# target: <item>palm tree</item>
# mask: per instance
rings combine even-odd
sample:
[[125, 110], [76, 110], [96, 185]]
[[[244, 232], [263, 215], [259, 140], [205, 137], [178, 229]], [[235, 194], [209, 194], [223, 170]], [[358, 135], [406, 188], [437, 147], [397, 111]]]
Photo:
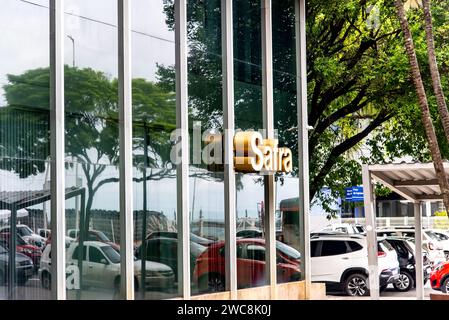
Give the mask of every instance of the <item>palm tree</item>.
[[418, 102], [421, 110], [421, 116], [426, 135], [428, 145], [430, 150], [439, 184], [443, 199], [443, 202], [447, 211], [449, 208], [449, 184], [444, 169], [442, 155], [438, 143], [430, 112], [426, 93], [421, 75], [420, 69], [412, 36], [406, 13], [406, 8], [415, 7], [422, 3], [420, 0], [408, 0], [405, 5], [402, 0], [394, 0], [395, 5], [402, 30], [404, 35], [406, 52], [410, 65], [410, 69], [412, 78], [418, 98]]
[[433, 26], [431, 9], [430, 0], [423, 0], [424, 17], [427, 46], [428, 53], [429, 65], [432, 81], [432, 83], [437, 103], [439, 113], [447, 141], [449, 142], [449, 113], [446, 102], [441, 82], [441, 79], [436, 57], [435, 50], [435, 46], [433, 30]]

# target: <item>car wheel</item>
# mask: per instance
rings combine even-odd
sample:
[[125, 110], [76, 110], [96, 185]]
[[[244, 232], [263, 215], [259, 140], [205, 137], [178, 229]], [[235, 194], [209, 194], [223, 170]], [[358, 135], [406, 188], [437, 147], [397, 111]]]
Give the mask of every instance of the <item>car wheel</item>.
[[414, 280], [410, 273], [403, 271], [401, 271], [398, 278], [393, 284], [394, 287], [397, 291], [402, 292], [406, 292], [410, 290], [414, 287]]
[[42, 275], [41, 284], [43, 288], [50, 290], [51, 288], [51, 275], [49, 273], [45, 272]]
[[219, 274], [214, 273], [210, 274], [207, 274], [199, 278], [199, 291], [202, 292], [220, 292], [225, 290], [225, 281], [224, 277]]
[[345, 292], [348, 296], [366, 296], [369, 294], [369, 290], [367, 284], [367, 276], [363, 274], [355, 273], [356, 274], [352, 274], [345, 280], [344, 284], [344, 288]]
[[443, 281], [443, 282], [441, 286], [441, 291], [444, 293], [449, 293], [449, 277], [447, 278]]

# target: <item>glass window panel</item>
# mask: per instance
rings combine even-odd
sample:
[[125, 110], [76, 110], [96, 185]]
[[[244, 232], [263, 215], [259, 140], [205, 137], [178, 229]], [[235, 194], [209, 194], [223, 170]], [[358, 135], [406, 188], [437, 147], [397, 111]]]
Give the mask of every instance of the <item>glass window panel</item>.
[[[50, 165], [49, 62], [49, 0], [36, 0], [32, 2], [11, 0], [3, 0], [0, 12], [0, 28], [2, 32], [0, 39], [0, 212], [0, 270], [0, 300], [10, 299], [25, 300], [44, 300], [52, 298], [46, 277], [47, 273], [38, 271], [45, 265], [43, 250], [50, 232], [50, 201], [37, 201], [35, 205], [26, 204], [14, 209], [14, 205], [24, 200], [35, 200], [43, 194], [49, 194], [50, 178]], [[16, 231], [11, 229], [14, 218]]]
[[[170, 155], [173, 144], [169, 137], [176, 128], [175, 56], [174, 3], [161, 0], [136, 0], [131, 2], [132, 26], [132, 47], [133, 131], [134, 203], [134, 237], [138, 270], [139, 291], [135, 294], [136, 299], [166, 299], [178, 296], [179, 289], [177, 252], [183, 248], [178, 246], [177, 219], [177, 178], [176, 167], [172, 162]], [[145, 286], [139, 285], [145, 282]]]
[[[207, 293], [225, 291], [225, 235], [224, 190], [222, 158], [222, 146], [216, 143], [214, 148], [208, 149], [213, 144], [207, 145], [207, 135], [215, 135], [219, 140], [223, 131], [222, 78], [221, 17], [221, 1], [217, 0], [205, 1], [193, 0], [187, 2], [188, 30], [188, 80], [189, 128], [191, 140], [189, 179], [190, 197], [189, 201], [190, 221], [190, 252], [191, 256], [190, 263], [192, 282], [191, 290], [193, 295]], [[209, 163], [213, 157], [219, 161], [214, 165]]]
[[[118, 104], [118, 87], [117, 0], [90, 1], [86, 0], [66, 0], [64, 4], [65, 20], [65, 121], [66, 133], [65, 137], [66, 149], [66, 188], [79, 191], [79, 195], [66, 201], [66, 235], [76, 236], [67, 238], [67, 256], [72, 257], [74, 248], [79, 242], [90, 241], [86, 245], [86, 250], [95, 252], [105, 245], [120, 252], [120, 211], [119, 174], [118, 163], [120, 154], [119, 145]], [[107, 300], [120, 298], [120, 263], [113, 263], [106, 266], [88, 261], [72, 260], [68, 258], [66, 267], [67, 283], [67, 299], [94, 299]], [[85, 255], [84, 249], [78, 251], [77, 256], [81, 257]]]

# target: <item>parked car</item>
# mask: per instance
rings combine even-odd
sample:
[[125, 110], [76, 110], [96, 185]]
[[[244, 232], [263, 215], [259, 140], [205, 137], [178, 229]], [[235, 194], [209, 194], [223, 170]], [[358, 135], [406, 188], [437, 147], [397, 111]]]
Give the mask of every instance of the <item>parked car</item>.
[[[21, 224], [20, 224], [16, 226], [16, 230], [17, 234], [21, 236], [27, 243], [34, 245], [42, 249], [43, 249], [45, 242], [45, 238], [42, 237], [34, 232], [32, 229], [25, 225]], [[0, 228], [0, 233], [10, 233], [10, 229], [9, 225], [4, 227]]]
[[[435, 266], [442, 262], [446, 262], [446, 259], [442, 245], [438, 242], [430, 237], [428, 233], [424, 229], [422, 233], [423, 237], [423, 248], [427, 253], [432, 265]], [[398, 227], [394, 228], [386, 228], [378, 229], [376, 234], [380, 237], [386, 237], [390, 236], [403, 237], [415, 238], [415, 229], [413, 228], [404, 229]]]
[[[92, 229], [88, 229], [87, 239], [83, 239], [86, 241], [96, 241], [108, 244], [113, 247], [116, 251], [120, 252], [120, 246], [114, 242], [109, 239], [102, 231]], [[78, 240], [79, 238], [79, 230], [77, 229], [69, 229], [66, 235], [70, 238]]]
[[[369, 294], [369, 284], [368, 280], [369, 272], [367, 245], [366, 236], [360, 235], [353, 235], [329, 234], [311, 237], [311, 260], [312, 282], [324, 282], [328, 290], [335, 289], [339, 291], [343, 291], [350, 296], [365, 296]], [[395, 250], [384, 240], [380, 239], [378, 242], [378, 261], [379, 283], [381, 291], [385, 290], [388, 285], [395, 282], [399, 276], [399, 264]]]
[[[120, 283], [120, 254], [108, 244], [96, 241], [86, 241], [84, 244], [85, 250], [83, 256], [83, 280], [82, 278], [83, 285], [100, 288], [114, 288], [118, 290]], [[173, 288], [174, 274], [173, 270], [169, 266], [156, 262], [146, 261], [146, 273], [145, 288], [169, 289]], [[51, 285], [51, 245], [48, 245], [44, 250], [39, 271], [39, 277], [44, 288], [50, 289]], [[67, 250], [66, 265], [78, 266], [79, 251], [79, 243], [72, 243]], [[140, 278], [141, 270], [141, 261], [135, 258], [134, 265], [135, 290], [137, 290], [143, 285]]]
[[[178, 237], [178, 233], [173, 231], [154, 231], [156, 232], [152, 232], [148, 235], [147, 235], [146, 239], [163, 238], [168, 238], [177, 239]], [[201, 237], [193, 233], [190, 233], [190, 240], [203, 246], [207, 246], [213, 243], [214, 243], [214, 241], [203, 237]]]
[[[33, 273], [34, 266], [32, 260], [24, 254], [19, 253], [15, 253], [16, 266], [15, 271], [16, 269], [16, 278], [17, 284], [22, 285], [26, 284], [26, 283], [31, 277]], [[6, 285], [9, 278], [9, 251], [4, 247], [0, 245], [0, 286]]]
[[[72, 243], [76, 241], [76, 239], [66, 236], [65, 237], [65, 244], [66, 250], [71, 244]], [[45, 246], [51, 244], [52, 236], [50, 231], [47, 235], [47, 238], [45, 242]]]
[[357, 229], [354, 225], [346, 223], [340, 223], [336, 224], [332, 224], [325, 227], [319, 231], [319, 233], [328, 232], [340, 232], [346, 234], [358, 234], [360, 233], [358, 227]]
[[[169, 266], [174, 270], [175, 274], [175, 281], [177, 281], [178, 259], [178, 240], [171, 238], [152, 238], [146, 240], [146, 254], [142, 256], [142, 244], [135, 250], [135, 254], [136, 258], [140, 259], [144, 259], [148, 261], [154, 261], [159, 262], [165, 264]], [[190, 241], [190, 259], [191, 269], [192, 271], [199, 255], [207, 249], [203, 246], [195, 242]]]
[[51, 231], [52, 230], [48, 229], [39, 228], [37, 231], [37, 232], [40, 236], [44, 238], [48, 238], [51, 232]]
[[430, 281], [431, 283], [432, 289], [436, 290], [441, 291], [444, 293], [449, 293], [449, 262], [444, 262], [435, 267], [430, 277]]
[[262, 230], [258, 229], [242, 229], [244, 230], [240, 230], [236, 233], [236, 237], [239, 238], [261, 238], [263, 237], [263, 233]]
[[[414, 245], [413, 246], [409, 245], [412, 239], [408, 238], [394, 237], [388, 237], [384, 239], [396, 250], [398, 258], [399, 265], [400, 269], [400, 273], [399, 278], [392, 284], [397, 291], [404, 292], [408, 291], [415, 287], [416, 281], [416, 274], [415, 263], [416, 265]], [[423, 252], [423, 261], [424, 281], [424, 285], [426, 284], [430, 277], [432, 270], [428, 257], [426, 252]]]
[[449, 233], [445, 231], [436, 229], [429, 229], [425, 231], [432, 239], [440, 243], [441, 246], [444, 251], [444, 256], [445, 254], [446, 261], [449, 261]]
[[[237, 239], [237, 283], [239, 288], [243, 288], [265, 283], [266, 266], [265, 256], [266, 248], [265, 239], [245, 239]], [[198, 257], [193, 274], [193, 282], [197, 284], [200, 292], [219, 291], [224, 290], [225, 268], [226, 263], [225, 258], [225, 243], [221, 241], [212, 245]], [[279, 282], [297, 281], [301, 279], [300, 260], [301, 256], [299, 252], [293, 248], [278, 241], [276, 243], [277, 269], [277, 277]]]
[[358, 232], [360, 234], [366, 234], [367, 232], [366, 227], [364, 225], [360, 224], [355, 224], [354, 227]]
[[[20, 236], [16, 233], [16, 252], [24, 254], [32, 260], [36, 270], [39, 266], [42, 253], [41, 249], [39, 247], [29, 244]], [[9, 250], [10, 242], [10, 233], [3, 232], [5, 233], [0, 233], [0, 245]]]

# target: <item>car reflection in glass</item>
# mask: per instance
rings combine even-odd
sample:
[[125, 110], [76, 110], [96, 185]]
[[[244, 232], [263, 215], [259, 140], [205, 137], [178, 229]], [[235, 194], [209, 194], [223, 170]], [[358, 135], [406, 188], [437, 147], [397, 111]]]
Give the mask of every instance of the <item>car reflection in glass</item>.
[[[147, 239], [146, 242], [147, 250], [144, 259], [151, 261], [156, 261], [167, 265], [171, 267], [175, 272], [175, 281], [177, 281], [178, 255], [177, 256], [178, 248], [178, 240], [173, 238], [166, 238], [162, 237], [158, 238]], [[190, 258], [191, 270], [192, 272], [198, 258], [207, 248], [193, 241], [190, 241]], [[135, 256], [140, 259], [142, 258], [141, 251], [141, 245], [135, 250]]]
[[[111, 245], [96, 241], [86, 241], [84, 244], [85, 249], [83, 253], [82, 276], [82, 280], [83, 286], [103, 288], [113, 288], [118, 291], [120, 284], [120, 255]], [[145, 289], [156, 289], [169, 290], [173, 288], [174, 282], [174, 271], [167, 265], [152, 261], [146, 261], [146, 270]], [[51, 286], [50, 266], [51, 258], [51, 245], [48, 245], [44, 251], [41, 261], [41, 266], [39, 273], [43, 286], [49, 289]], [[73, 243], [67, 250], [67, 266], [78, 266], [79, 250], [79, 243]], [[142, 286], [141, 279], [141, 261], [135, 258], [134, 265], [135, 288], [136, 292]]]

